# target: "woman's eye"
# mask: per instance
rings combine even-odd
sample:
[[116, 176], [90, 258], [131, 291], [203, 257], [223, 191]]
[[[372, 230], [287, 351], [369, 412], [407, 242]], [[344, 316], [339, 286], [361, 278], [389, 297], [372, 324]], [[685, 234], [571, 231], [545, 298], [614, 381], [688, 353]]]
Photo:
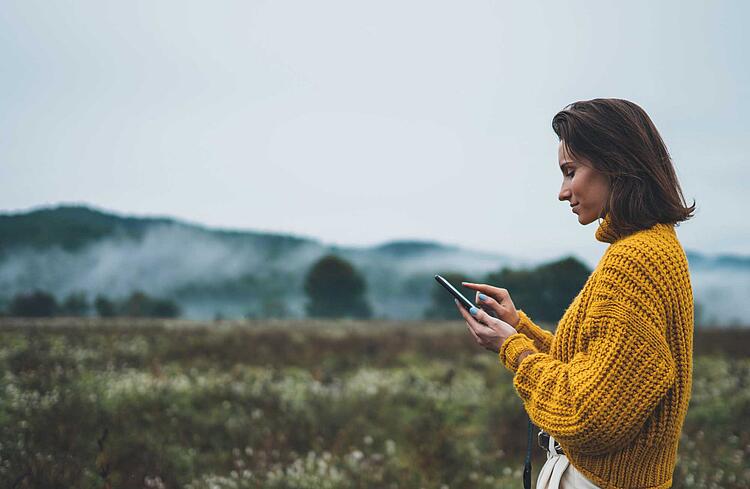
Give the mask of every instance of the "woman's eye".
[[572, 171], [568, 173], [564, 176], [569, 177], [573, 177], [575, 173], [575, 171]]

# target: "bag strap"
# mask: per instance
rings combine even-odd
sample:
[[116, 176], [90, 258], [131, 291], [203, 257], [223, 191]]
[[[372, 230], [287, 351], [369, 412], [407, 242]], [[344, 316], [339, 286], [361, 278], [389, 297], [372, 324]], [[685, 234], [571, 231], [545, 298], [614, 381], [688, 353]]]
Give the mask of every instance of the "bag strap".
[[532, 469], [531, 458], [532, 452], [533, 430], [533, 425], [530, 419], [527, 414], [528, 421], [527, 436], [527, 448], [523, 474], [523, 481], [524, 489], [531, 489], [531, 477]]

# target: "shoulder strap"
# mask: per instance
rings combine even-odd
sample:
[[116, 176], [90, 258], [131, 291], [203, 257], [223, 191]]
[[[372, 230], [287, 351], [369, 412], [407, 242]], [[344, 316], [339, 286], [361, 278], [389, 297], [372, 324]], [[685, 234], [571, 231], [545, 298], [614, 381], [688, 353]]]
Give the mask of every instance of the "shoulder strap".
[[524, 466], [523, 477], [523, 481], [524, 489], [531, 489], [531, 477], [532, 469], [531, 458], [532, 452], [533, 430], [533, 425], [529, 417], [528, 421], [527, 436], [527, 449], [525, 461]]

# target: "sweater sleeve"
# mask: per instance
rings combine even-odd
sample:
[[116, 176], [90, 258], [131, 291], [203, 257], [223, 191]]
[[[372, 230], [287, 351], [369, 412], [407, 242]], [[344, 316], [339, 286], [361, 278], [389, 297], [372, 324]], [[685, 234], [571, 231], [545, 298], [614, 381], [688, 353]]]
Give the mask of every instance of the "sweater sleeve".
[[567, 363], [543, 353], [529, 355], [519, 365], [505, 364], [515, 372], [514, 384], [533, 422], [553, 436], [565, 448], [593, 455], [614, 451], [634, 438], [647, 418], [673, 384], [676, 376], [676, 366], [664, 336], [665, 322], [659, 308], [654, 282], [647, 267], [625, 256], [611, 258], [600, 270], [591, 303], [581, 326], [583, 334], [579, 340], [583, 346]]
[[545, 330], [534, 323], [522, 310], [517, 310], [520, 320], [515, 329], [520, 333], [522, 333], [534, 342], [535, 349], [536, 351], [545, 353], [549, 352], [551, 343], [554, 336], [551, 332]]

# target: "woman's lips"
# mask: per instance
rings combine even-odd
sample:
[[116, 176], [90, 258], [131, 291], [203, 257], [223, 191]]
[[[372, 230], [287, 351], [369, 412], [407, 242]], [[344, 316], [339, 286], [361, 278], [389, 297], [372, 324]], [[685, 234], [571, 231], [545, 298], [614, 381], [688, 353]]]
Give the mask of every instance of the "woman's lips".
[[576, 206], [572, 206], [572, 212], [577, 213], [577, 209], [578, 205], [574, 205]]

